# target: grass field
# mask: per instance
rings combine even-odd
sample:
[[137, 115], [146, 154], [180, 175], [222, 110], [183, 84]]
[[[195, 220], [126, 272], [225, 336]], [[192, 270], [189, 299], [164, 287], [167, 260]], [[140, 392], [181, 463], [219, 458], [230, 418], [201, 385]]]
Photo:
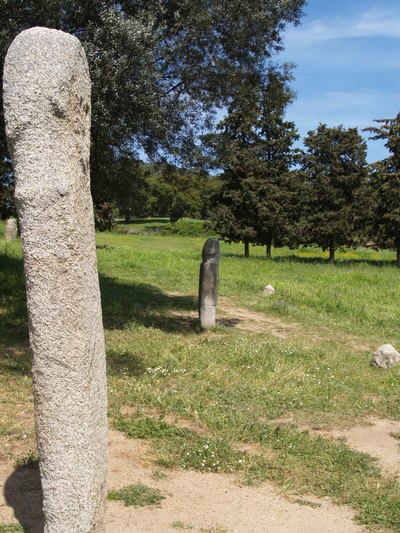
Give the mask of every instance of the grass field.
[[[200, 224], [181, 222], [178, 229], [144, 231], [147, 226], [168, 226], [165, 221], [120, 225], [114, 233], [96, 234], [107, 353], [109, 388], [109, 415], [111, 423], [128, 436], [145, 439], [154, 446], [154, 463], [161, 469], [178, 467], [203, 471], [235, 472], [250, 484], [272, 479], [284, 493], [330, 496], [338, 503], [351, 505], [357, 512], [359, 520], [376, 531], [381, 527], [400, 532], [400, 488], [395, 479], [384, 475], [369, 456], [353, 451], [341, 442], [315, 434], [311, 429], [348, 426], [372, 416], [400, 419], [400, 368], [383, 372], [369, 366], [370, 355], [378, 345], [389, 342], [400, 348], [400, 271], [394, 266], [395, 254], [389, 251], [349, 250], [337, 253], [337, 265], [327, 264], [327, 254], [318, 249], [276, 249], [272, 261], [263, 260], [263, 248], [251, 248], [251, 259], [245, 260], [240, 245], [221, 244], [220, 295], [225, 306], [239, 306], [291, 325], [292, 334], [279, 338], [267, 331], [248, 331], [221, 325], [208, 332], [201, 332], [194, 317], [197, 307], [198, 272], [205, 235], [195, 236]], [[27, 450], [25, 442], [32, 442], [33, 428], [24, 413], [31, 413], [31, 384], [21, 246], [19, 240], [10, 244], [0, 237], [0, 399], [2, 407], [0, 438], [4, 440], [3, 457]], [[268, 299], [262, 296], [263, 287], [271, 282], [277, 293]]]

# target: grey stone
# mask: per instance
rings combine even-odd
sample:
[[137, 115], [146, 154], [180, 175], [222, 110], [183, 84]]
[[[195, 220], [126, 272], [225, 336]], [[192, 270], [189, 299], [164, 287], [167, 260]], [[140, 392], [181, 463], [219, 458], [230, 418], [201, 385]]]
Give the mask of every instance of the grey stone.
[[269, 296], [275, 294], [275, 289], [272, 285], [268, 285], [264, 288], [263, 295], [265, 296]]
[[5, 239], [9, 241], [15, 240], [16, 239], [17, 231], [17, 224], [16, 219], [11, 218], [9, 219], [8, 219], [6, 223], [5, 234]]
[[216, 320], [216, 309], [218, 293], [219, 271], [219, 266], [220, 248], [218, 239], [214, 238], [209, 238], [204, 245], [202, 253], [202, 261], [200, 269], [199, 296], [199, 314], [200, 324], [202, 328], [206, 328], [215, 326]]
[[30, 340], [33, 357], [33, 384], [36, 432], [43, 497], [46, 533], [74, 533], [103, 532], [106, 496], [107, 452], [107, 405], [104, 339], [95, 247], [94, 221], [89, 179], [90, 125], [90, 80], [86, 56], [77, 38], [63, 32], [35, 27], [16, 36], [7, 53], [4, 69], [4, 109], [7, 138], [16, 180], [15, 196], [20, 224], [24, 258]]
[[400, 354], [391, 344], [386, 344], [379, 347], [375, 353], [371, 361], [371, 365], [379, 368], [388, 369], [392, 368], [396, 366], [400, 365]]

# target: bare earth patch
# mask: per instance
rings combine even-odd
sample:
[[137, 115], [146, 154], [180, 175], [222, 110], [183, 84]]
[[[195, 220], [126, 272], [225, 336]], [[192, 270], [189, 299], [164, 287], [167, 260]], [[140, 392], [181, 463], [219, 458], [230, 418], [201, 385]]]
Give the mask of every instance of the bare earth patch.
[[358, 451], [366, 453], [375, 458], [384, 471], [391, 476], [396, 475], [400, 482], [400, 422], [396, 422], [388, 419], [371, 419], [367, 421], [368, 425], [359, 425], [346, 430], [335, 430], [329, 433], [335, 438], [343, 439], [348, 446]]
[[[367, 531], [352, 520], [353, 514], [349, 509], [336, 506], [327, 499], [303, 498], [291, 501], [279, 495], [270, 483], [259, 487], [240, 486], [233, 475], [205, 474], [189, 471], [167, 471], [167, 478], [155, 479], [147, 460], [150, 449], [141, 441], [130, 439], [111, 429], [108, 437], [110, 441], [109, 489], [118, 490], [131, 484], [140, 482], [160, 490], [166, 498], [159, 507], [146, 507], [140, 508], [126, 507], [120, 502], [107, 502], [106, 531], [110, 533], [147, 532], [177, 532], [177, 524], [184, 524], [196, 532], [205, 531], [289, 533], [359, 533]], [[2, 463], [0, 467], [1, 485], [0, 508], [0, 524], [16, 523], [15, 515], [27, 526], [30, 533], [42, 532], [41, 494], [38, 470], [34, 468], [14, 469], [10, 463]]]
[[[325, 438], [330, 437], [342, 441], [352, 449], [369, 455], [377, 461], [380, 467], [386, 475], [396, 476], [400, 482], [400, 422], [389, 419], [368, 418], [363, 424], [343, 429], [316, 429], [307, 425], [301, 425], [296, 427], [302, 431], [307, 431], [321, 436]], [[294, 419], [290, 416], [273, 420], [273, 424], [291, 425], [296, 426]]]

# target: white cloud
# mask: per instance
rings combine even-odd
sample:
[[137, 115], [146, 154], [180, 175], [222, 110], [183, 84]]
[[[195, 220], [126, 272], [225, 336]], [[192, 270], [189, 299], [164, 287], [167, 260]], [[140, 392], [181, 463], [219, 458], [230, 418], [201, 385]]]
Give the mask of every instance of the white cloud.
[[[330, 127], [335, 127], [341, 124], [345, 127], [357, 127], [361, 130], [372, 125], [374, 119], [393, 117], [398, 113], [398, 93], [383, 93], [379, 90], [367, 88], [360, 88], [356, 90], [332, 91], [325, 91], [318, 95], [302, 97], [298, 94], [298, 98], [288, 110], [287, 118], [295, 122], [303, 139], [309, 130], [313, 130], [321, 123], [325, 123]], [[372, 162], [384, 158], [387, 154], [382, 142], [368, 141], [368, 133], [362, 133], [368, 144], [368, 161]]]
[[311, 128], [315, 128], [319, 122], [326, 123], [330, 126], [335, 126], [342, 124], [346, 127], [355, 127], [363, 128], [372, 124], [374, 118], [391, 117], [398, 113], [398, 93], [383, 93], [379, 90], [367, 88], [360, 88], [352, 91], [325, 91], [317, 95], [303, 96], [299, 94], [293, 105], [288, 108], [288, 117], [295, 121], [302, 133]]
[[361, 38], [382, 37], [394, 39], [400, 39], [400, 10], [395, 11], [372, 9], [360, 15], [358, 18], [335, 18], [331, 20], [325, 19], [318, 19], [297, 28], [289, 28], [285, 35], [285, 41], [288, 46], [295, 43], [298, 46], [309, 46], [321, 41], [356, 38]]

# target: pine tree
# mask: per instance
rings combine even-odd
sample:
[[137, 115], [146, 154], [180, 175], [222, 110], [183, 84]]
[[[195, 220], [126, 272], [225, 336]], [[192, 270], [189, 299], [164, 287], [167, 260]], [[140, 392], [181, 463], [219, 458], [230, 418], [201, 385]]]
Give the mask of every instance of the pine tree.
[[270, 66], [266, 77], [250, 94], [247, 88], [238, 94], [226, 117], [219, 125], [220, 134], [212, 137], [215, 150], [218, 155], [216, 160], [224, 170], [222, 190], [216, 199], [216, 208], [211, 218], [215, 228], [224, 239], [237, 242], [242, 241], [245, 245], [245, 256], [248, 256], [250, 242], [266, 246], [267, 258], [271, 256], [272, 242], [281, 243], [287, 238], [295, 218], [292, 207], [297, 201], [294, 194], [296, 181], [294, 173], [289, 171], [294, 161], [293, 143], [298, 137], [294, 123], [285, 121], [284, 117], [286, 106], [293, 100], [293, 93], [288, 85], [291, 78], [290, 67], [286, 66], [281, 69]]
[[397, 265], [400, 269], [400, 112], [394, 119], [380, 119], [373, 121], [380, 125], [368, 128], [365, 131], [372, 133], [371, 139], [376, 140], [385, 140], [385, 146], [390, 153], [389, 157], [372, 165], [372, 171], [371, 178], [376, 202], [374, 211], [373, 232], [372, 230], [373, 239], [378, 246], [395, 249], [397, 253]]
[[249, 244], [256, 241], [257, 233], [257, 182], [256, 178], [259, 164], [258, 149], [258, 135], [254, 127], [258, 117], [258, 111], [257, 92], [254, 87], [251, 93], [245, 83], [229, 107], [227, 116], [218, 124], [218, 134], [206, 136], [205, 141], [211, 146], [214, 157], [214, 166], [223, 169], [221, 189], [214, 198], [214, 208], [210, 217], [210, 223], [227, 242], [244, 242], [244, 256], [249, 258]]
[[304, 155], [302, 169], [305, 181], [308, 185], [308, 215], [309, 233], [304, 244], [316, 244], [329, 251], [329, 260], [333, 264], [336, 249], [345, 245], [358, 245], [366, 235], [370, 218], [370, 188], [368, 182], [368, 177], [366, 159], [366, 144], [355, 127], [346, 129], [342, 126], [329, 128], [324, 124], [320, 124], [316, 131], [310, 131], [304, 142], [307, 151]]
[[290, 70], [286, 67], [281, 71], [271, 68], [268, 73], [267, 82], [262, 90], [257, 123], [258, 140], [260, 161], [260, 170], [257, 176], [257, 244], [266, 245], [266, 257], [271, 258], [271, 248], [273, 242], [277, 245], [290, 241], [290, 234], [300, 213], [298, 209], [298, 200], [300, 195], [299, 186], [296, 173], [289, 171], [294, 164], [296, 153], [291, 145], [299, 138], [294, 123], [285, 120], [286, 107], [292, 102], [294, 95], [289, 85], [291, 78]]

